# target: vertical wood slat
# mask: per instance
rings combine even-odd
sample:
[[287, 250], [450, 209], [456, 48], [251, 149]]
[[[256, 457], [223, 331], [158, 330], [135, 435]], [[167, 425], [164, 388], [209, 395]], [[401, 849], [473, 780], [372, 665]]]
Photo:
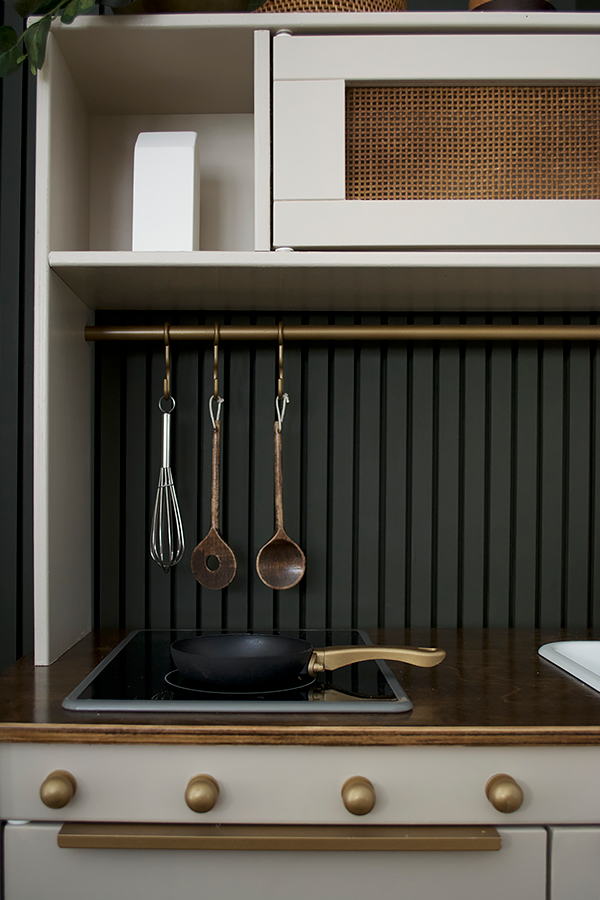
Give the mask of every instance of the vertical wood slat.
[[[540, 420], [538, 424], [541, 455], [541, 464], [538, 476], [538, 484], [541, 519], [538, 525], [538, 540], [540, 548], [540, 563], [538, 595], [540, 599], [540, 624], [543, 628], [550, 623], [560, 624], [562, 620], [561, 585], [563, 566], [563, 465], [564, 363], [562, 345], [544, 347], [541, 367], [542, 371]], [[550, 323], [560, 324], [560, 318], [550, 317]]]
[[[285, 388], [291, 399], [284, 424], [284, 501], [286, 530], [307, 552], [307, 572], [301, 587], [277, 594], [260, 583], [254, 558], [273, 531], [273, 429], [277, 366], [277, 345], [221, 346], [220, 391], [225, 398], [222, 480], [223, 534], [238, 558], [238, 575], [223, 593], [196, 587], [189, 569], [190, 552], [209, 527], [210, 431], [207, 403], [212, 387], [212, 346], [174, 345], [174, 391], [178, 403], [174, 427], [174, 475], [187, 536], [184, 561], [167, 577], [147, 557], [148, 506], [154, 496], [158, 464], [160, 416], [154, 406], [162, 388], [163, 348], [96, 344], [101, 399], [98, 486], [100, 528], [98, 620], [107, 624], [120, 615], [130, 627], [278, 628], [418, 625], [521, 627], [590, 624], [598, 614], [598, 554], [596, 481], [598, 380], [595, 344], [431, 343], [415, 344], [317, 344], [284, 346]], [[286, 322], [402, 322], [411, 316], [286, 316]], [[230, 322], [275, 322], [278, 316], [226, 316]], [[130, 323], [148, 321], [148, 315], [118, 314]], [[118, 484], [125, 485], [125, 513], [119, 512]], [[147, 432], [151, 439], [146, 461], [139, 458]], [[445, 317], [475, 325], [482, 316]], [[211, 323], [216, 316], [200, 312], [194, 321]], [[115, 321], [115, 313], [98, 313], [98, 318]], [[506, 316], [491, 316], [489, 323], [505, 323]], [[533, 321], [529, 315], [511, 321]]]
[[[570, 345], [567, 350], [570, 356], [569, 376], [569, 420], [565, 435], [565, 441], [568, 445], [568, 467], [566, 473], [569, 501], [565, 526], [567, 533], [565, 591], [565, 618], [569, 626], [585, 627], [587, 623], [588, 585], [588, 570], [587, 559], [588, 551], [587, 530], [589, 526], [589, 504], [591, 499], [589, 489], [590, 423], [588, 416], [590, 404], [590, 346], [586, 344]], [[590, 316], [571, 318], [574, 324], [589, 324]]]
[[[439, 346], [438, 382], [438, 456], [436, 527], [436, 623], [437, 627], [456, 627], [459, 605], [458, 583], [459, 579], [459, 505], [460, 439], [459, 417], [460, 401], [460, 346], [453, 342]], [[445, 317], [441, 324], [459, 324], [457, 317]]]
[[[537, 471], [538, 419], [538, 348], [536, 344], [527, 342], [519, 346], [516, 355], [513, 390], [515, 395], [515, 454], [512, 478], [512, 526], [511, 559], [513, 580], [511, 584], [511, 605], [514, 616], [514, 627], [525, 627], [536, 620]], [[522, 317], [518, 323], [535, 324], [535, 316]]]
[[[486, 610], [483, 599], [485, 594], [484, 563], [487, 549], [484, 541], [485, 525], [485, 466], [486, 454], [485, 439], [486, 405], [486, 346], [476, 344], [465, 349], [464, 375], [464, 422], [460, 422], [463, 430], [464, 461], [462, 474], [463, 508], [461, 543], [462, 548], [461, 571], [462, 578], [459, 584], [461, 619], [463, 625], [483, 625]], [[484, 321], [482, 317], [476, 317], [472, 324], [478, 324]]]
[[[490, 407], [489, 414], [490, 426], [488, 483], [489, 487], [489, 519], [488, 528], [490, 547], [488, 554], [489, 564], [487, 592], [489, 598], [487, 621], [490, 627], [509, 627], [510, 607], [506, 599], [509, 595], [510, 555], [510, 501], [512, 414], [512, 356], [510, 347], [506, 342], [492, 344], [489, 376], [490, 390]], [[510, 319], [497, 318], [498, 324], [510, 324]]]

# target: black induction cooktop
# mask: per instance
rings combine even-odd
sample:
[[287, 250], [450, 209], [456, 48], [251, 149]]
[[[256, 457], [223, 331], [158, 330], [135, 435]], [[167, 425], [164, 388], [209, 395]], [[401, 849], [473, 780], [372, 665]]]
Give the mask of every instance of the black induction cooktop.
[[[174, 641], [197, 635], [227, 633], [215, 631], [187, 630], [138, 630], [129, 635], [66, 697], [62, 704], [65, 709], [76, 711], [119, 712], [259, 712], [263, 713], [300, 712], [357, 712], [408, 712], [413, 705], [385, 661], [361, 662], [312, 679], [305, 675], [292, 685], [283, 685], [281, 689], [263, 693], [242, 692], [231, 694], [199, 690], [197, 685], [185, 680], [172, 661], [170, 647]], [[359, 629], [310, 630], [260, 632], [307, 640], [315, 647], [346, 645], [373, 645], [368, 635]]]

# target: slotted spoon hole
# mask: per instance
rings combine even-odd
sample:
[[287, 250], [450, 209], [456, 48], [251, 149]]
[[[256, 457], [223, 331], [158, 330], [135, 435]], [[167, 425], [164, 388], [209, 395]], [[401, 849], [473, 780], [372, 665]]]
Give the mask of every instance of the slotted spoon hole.
[[206, 567], [211, 571], [217, 571], [220, 566], [220, 562], [219, 558], [214, 555], [209, 555], [206, 560]]

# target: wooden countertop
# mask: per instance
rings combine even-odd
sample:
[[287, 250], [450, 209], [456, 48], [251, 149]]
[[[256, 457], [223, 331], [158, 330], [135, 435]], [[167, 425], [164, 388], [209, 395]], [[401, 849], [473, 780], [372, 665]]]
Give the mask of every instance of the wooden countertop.
[[34, 667], [29, 655], [0, 674], [0, 742], [142, 743], [179, 744], [459, 745], [510, 745], [596, 744], [600, 742], [600, 695], [538, 656], [537, 648], [547, 641], [600, 638], [600, 632], [465, 629], [461, 630], [389, 630], [371, 633], [375, 642], [442, 647], [448, 652], [445, 661], [434, 669], [419, 669], [399, 664], [390, 664], [413, 703], [411, 713], [338, 714], [334, 713], [298, 714], [118, 714], [69, 712], [61, 708], [61, 701], [122, 638], [126, 632], [106, 631], [88, 635], [49, 668]]

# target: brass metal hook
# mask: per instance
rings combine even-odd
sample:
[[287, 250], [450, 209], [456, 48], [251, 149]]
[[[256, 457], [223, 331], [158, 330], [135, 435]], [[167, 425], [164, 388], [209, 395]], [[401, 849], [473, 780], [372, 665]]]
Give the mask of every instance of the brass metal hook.
[[278, 333], [279, 355], [278, 359], [279, 365], [277, 396], [280, 400], [284, 397], [283, 384], [283, 323], [281, 320], [278, 324]]
[[213, 357], [213, 397], [215, 401], [218, 399], [218, 357], [219, 335], [219, 325], [216, 321], [214, 324], [214, 334]]
[[163, 384], [163, 396], [166, 401], [170, 400], [171, 396], [171, 376], [170, 353], [170, 339], [169, 332], [170, 326], [168, 322], [165, 322], [164, 327], [165, 359], [165, 369], [166, 375]]

